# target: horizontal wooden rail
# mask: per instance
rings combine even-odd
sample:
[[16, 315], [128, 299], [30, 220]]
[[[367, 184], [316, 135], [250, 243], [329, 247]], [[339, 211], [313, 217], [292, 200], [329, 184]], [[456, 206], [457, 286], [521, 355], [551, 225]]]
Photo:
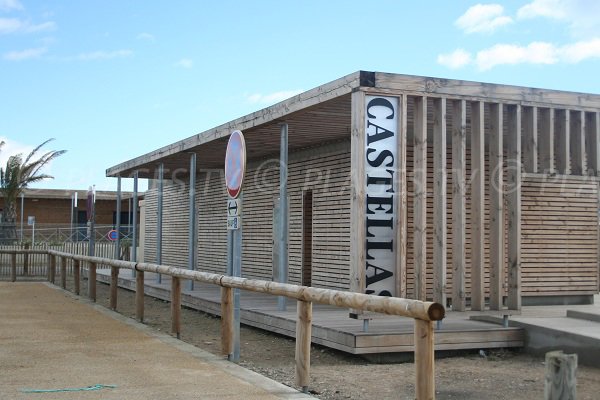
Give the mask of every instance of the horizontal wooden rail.
[[[230, 354], [233, 343], [233, 289], [239, 289], [289, 298], [298, 300], [296, 350], [296, 382], [306, 392], [309, 382], [311, 329], [312, 323], [312, 302], [357, 310], [361, 310], [413, 318], [415, 322], [414, 334], [416, 382], [415, 386], [417, 399], [433, 399], [435, 395], [434, 370], [434, 337], [433, 322], [443, 319], [445, 315], [445, 308], [439, 303], [392, 297], [386, 297], [303, 286], [229, 276], [148, 263], [142, 263], [66, 253], [48, 249], [43, 251], [31, 250], [0, 250], [0, 254], [47, 254], [49, 259], [48, 277], [53, 283], [57, 257], [61, 260], [61, 267], [65, 265], [67, 258], [75, 261], [75, 292], [79, 291], [79, 269], [81, 261], [88, 263], [88, 295], [94, 302], [96, 295], [96, 267], [102, 265], [111, 267], [111, 288], [110, 307], [116, 310], [117, 300], [118, 269], [128, 269], [137, 271], [136, 284], [136, 318], [142, 321], [144, 310], [144, 271], [172, 276], [172, 331], [179, 337], [181, 329], [181, 279], [189, 280], [222, 286], [222, 345], [224, 354]], [[65, 287], [64, 266], [61, 272], [61, 286]]]

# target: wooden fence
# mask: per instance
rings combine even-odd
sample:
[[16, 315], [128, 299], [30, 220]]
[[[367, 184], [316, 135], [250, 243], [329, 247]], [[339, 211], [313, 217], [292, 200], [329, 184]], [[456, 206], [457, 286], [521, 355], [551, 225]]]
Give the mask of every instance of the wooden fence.
[[401, 298], [376, 296], [359, 293], [317, 288], [235, 277], [146, 263], [141, 263], [73, 254], [54, 250], [0, 250], [0, 255], [9, 255], [11, 259], [11, 280], [16, 282], [17, 274], [16, 254], [46, 254], [48, 262], [47, 275], [49, 281], [54, 283], [56, 274], [57, 260], [60, 260], [61, 287], [66, 290], [67, 260], [73, 260], [74, 292], [80, 294], [80, 271], [83, 261], [88, 265], [88, 297], [96, 302], [96, 269], [101, 265], [109, 266], [111, 270], [110, 293], [110, 309], [117, 310], [118, 272], [120, 268], [136, 270], [136, 318], [143, 323], [144, 315], [144, 272], [160, 273], [171, 277], [171, 308], [172, 332], [179, 337], [181, 330], [181, 280], [185, 279], [221, 286], [221, 336], [222, 354], [227, 355], [233, 354], [234, 316], [233, 289], [240, 289], [277, 296], [283, 296], [297, 300], [296, 341], [295, 363], [296, 371], [296, 385], [307, 391], [310, 378], [310, 358], [312, 319], [312, 304], [315, 303], [413, 318], [415, 324], [414, 328], [415, 364], [416, 375], [415, 388], [417, 399], [435, 399], [434, 362], [434, 335], [433, 322], [444, 318], [445, 310], [442, 304]]

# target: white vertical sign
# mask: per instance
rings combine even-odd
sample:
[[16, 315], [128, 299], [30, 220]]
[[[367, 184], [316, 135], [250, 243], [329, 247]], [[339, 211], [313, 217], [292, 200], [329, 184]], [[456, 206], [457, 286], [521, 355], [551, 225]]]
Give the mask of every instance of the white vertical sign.
[[386, 296], [395, 296], [396, 278], [396, 252], [395, 233], [396, 219], [398, 215], [396, 206], [398, 197], [397, 177], [399, 161], [397, 152], [398, 142], [398, 98], [394, 97], [372, 96], [366, 96], [365, 124], [366, 138], [365, 148], [366, 204], [366, 261], [365, 270], [366, 276], [365, 293]]

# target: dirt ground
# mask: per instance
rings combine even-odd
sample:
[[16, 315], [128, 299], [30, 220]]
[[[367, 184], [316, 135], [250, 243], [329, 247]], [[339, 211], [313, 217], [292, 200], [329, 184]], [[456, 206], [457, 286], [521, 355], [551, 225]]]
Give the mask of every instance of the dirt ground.
[[[483, 356], [479, 352], [435, 360], [437, 399], [541, 399], [543, 395], [545, 365], [543, 359], [514, 351], [499, 350], [486, 352]], [[313, 344], [311, 355], [311, 393], [316, 397], [329, 400], [348, 399], [414, 399], [414, 363], [381, 364], [370, 363], [359, 357], [349, 355]], [[294, 355], [295, 345], [292, 339], [242, 325], [240, 365], [264, 375], [289, 386], [294, 386]], [[220, 354], [220, 318], [185, 308], [182, 311], [182, 340], [215, 354]], [[161, 331], [170, 331], [170, 303], [146, 296], [145, 307], [145, 323]], [[577, 373], [578, 387], [578, 399], [600, 399], [600, 369], [580, 366]], [[134, 293], [119, 289], [118, 313], [134, 318]], [[99, 283], [97, 291], [97, 302], [108, 307], [109, 286]]]

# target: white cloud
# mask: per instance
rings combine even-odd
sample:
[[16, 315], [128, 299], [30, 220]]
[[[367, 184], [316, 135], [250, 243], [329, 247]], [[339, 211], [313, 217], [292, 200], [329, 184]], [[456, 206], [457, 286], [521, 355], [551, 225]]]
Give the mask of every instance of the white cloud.
[[263, 94], [259, 93], [248, 95], [246, 97], [247, 101], [253, 104], [273, 104], [285, 100], [298, 94], [303, 92], [303, 90], [297, 90], [281, 91], [268, 94]]
[[76, 58], [80, 60], [87, 61], [100, 60], [104, 60], [118, 58], [123, 58], [133, 56], [133, 51], [124, 49], [123, 50], [109, 51], [97, 51], [79, 54]]
[[18, 142], [11, 139], [5, 136], [0, 136], [0, 142], [3, 141], [5, 142], [4, 146], [0, 150], [0, 167], [4, 168], [9, 157], [19, 154], [26, 156], [34, 149], [34, 146], [29, 145]]
[[443, 54], [438, 55], [437, 60], [438, 64], [440, 64], [449, 68], [454, 69], [460, 68], [465, 66], [471, 63], [472, 59], [471, 54], [463, 49], [456, 49], [453, 53]]
[[35, 24], [15, 18], [0, 18], [0, 34], [23, 33], [32, 33], [48, 31], [54, 30], [56, 28], [56, 24], [54, 22], [50, 21], [39, 24]]
[[0, 10], [8, 12], [8, 11], [17, 10], [23, 10], [24, 8], [21, 3], [17, 0], [0, 0]]
[[193, 60], [187, 58], [183, 58], [174, 64], [174, 65], [182, 68], [189, 69], [193, 67]]
[[517, 18], [521, 19], [542, 18], [548, 18], [556, 21], [568, 23], [570, 31], [573, 35], [583, 37], [600, 36], [600, 2], [596, 0], [534, 0], [517, 10]]
[[44, 47], [40, 48], [32, 48], [19, 51], [14, 51], [6, 53], [3, 56], [4, 59], [10, 61], [21, 61], [29, 59], [35, 59], [40, 57], [47, 52], [47, 49]]
[[466, 12], [455, 21], [455, 25], [467, 33], [491, 33], [500, 27], [509, 24], [513, 22], [512, 18], [504, 15], [504, 9], [502, 5], [498, 4], [476, 4], [468, 9]]
[[155, 41], [155, 36], [149, 33], [145, 32], [144, 32], [137, 35], [136, 39], [141, 40]]
[[577, 63], [592, 58], [600, 58], [600, 38], [596, 38], [591, 40], [577, 42], [561, 46], [557, 46], [551, 43], [543, 42], [533, 42], [526, 46], [513, 45], [509, 44], [498, 44], [490, 48], [478, 52], [475, 61], [478, 68], [483, 71], [488, 70], [499, 65], [536, 64]]

